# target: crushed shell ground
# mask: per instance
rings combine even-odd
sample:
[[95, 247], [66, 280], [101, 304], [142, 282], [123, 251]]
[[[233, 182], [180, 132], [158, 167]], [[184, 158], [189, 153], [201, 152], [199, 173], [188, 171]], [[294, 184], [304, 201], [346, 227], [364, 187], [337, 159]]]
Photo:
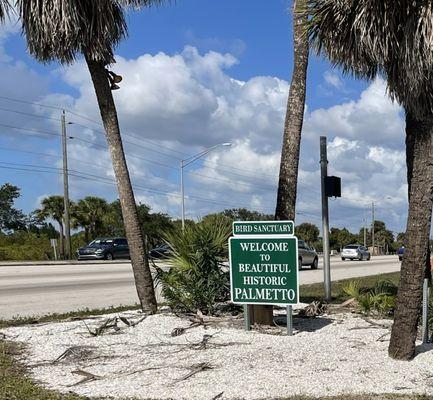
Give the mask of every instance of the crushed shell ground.
[[[432, 345], [417, 346], [418, 354], [412, 362], [399, 362], [390, 359], [387, 354], [390, 321], [377, 321], [373, 324], [354, 314], [346, 313], [327, 315], [313, 319], [294, 318], [295, 335], [286, 337], [284, 327], [264, 330], [244, 331], [241, 317], [209, 318], [205, 326], [192, 327], [179, 336], [172, 337], [171, 333], [176, 328], [187, 328], [191, 323], [187, 317], [178, 317], [170, 313], [162, 313], [148, 317], [134, 327], [129, 327], [119, 320], [117, 333], [112, 328], [101, 336], [91, 336], [85, 324], [92, 330], [108, 318], [120, 315], [98, 316], [84, 321], [76, 321], [10, 328], [2, 330], [8, 340], [25, 343], [26, 349], [21, 361], [28, 366], [31, 376], [45, 387], [64, 392], [73, 392], [86, 396], [106, 396], [118, 398], [167, 399], [273, 399], [295, 395], [305, 395], [317, 397], [345, 394], [388, 393], [433, 395], [433, 378]], [[131, 322], [140, 320], [141, 314], [135, 311], [119, 314]]]

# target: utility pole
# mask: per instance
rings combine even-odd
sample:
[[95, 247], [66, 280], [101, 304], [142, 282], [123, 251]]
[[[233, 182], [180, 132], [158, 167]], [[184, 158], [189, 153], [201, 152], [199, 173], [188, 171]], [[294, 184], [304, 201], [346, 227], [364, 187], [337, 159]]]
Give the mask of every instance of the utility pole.
[[181, 215], [182, 227], [182, 231], [184, 231], [185, 227], [185, 207], [184, 188], [184, 177], [183, 173], [184, 167], [184, 160], [181, 160], [180, 163], [180, 174], [181, 194]]
[[374, 202], [372, 202], [372, 245], [373, 251], [372, 249], [372, 254], [375, 255], [375, 217], [374, 206]]
[[367, 222], [367, 217], [365, 207], [364, 209], [364, 247], [367, 247], [367, 230], [366, 226]]
[[322, 221], [323, 243], [324, 278], [325, 297], [327, 301], [331, 299], [331, 287], [330, 264], [329, 228], [329, 222], [328, 199], [326, 191], [327, 165], [328, 167], [327, 152], [327, 138], [321, 135], [320, 140], [320, 153], [321, 175], [321, 184], [322, 206]]
[[[72, 251], [71, 247], [70, 228], [69, 200], [68, 177], [67, 147], [66, 127], [65, 114], [64, 109], [61, 116], [62, 136], [63, 164], [63, 171], [64, 201], [64, 213], [65, 245], [65, 250], [64, 259], [70, 259]], [[59, 233], [63, 236], [63, 231]]]

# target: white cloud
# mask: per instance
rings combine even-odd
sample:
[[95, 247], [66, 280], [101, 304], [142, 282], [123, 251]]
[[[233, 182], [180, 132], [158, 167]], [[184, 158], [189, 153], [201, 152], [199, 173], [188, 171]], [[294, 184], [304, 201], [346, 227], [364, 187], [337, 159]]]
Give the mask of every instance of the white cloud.
[[[202, 54], [192, 47], [186, 47], [181, 53], [173, 55], [163, 53], [143, 55], [135, 59], [119, 58], [112, 70], [122, 75], [121, 90], [114, 92], [125, 143], [128, 162], [138, 201], [149, 203], [155, 211], [167, 212], [174, 216], [180, 216], [179, 177], [179, 159], [218, 143], [233, 142], [232, 148], [220, 148], [185, 169], [187, 217], [200, 217], [211, 211], [234, 207], [250, 207], [269, 214], [274, 212], [283, 127], [289, 83], [281, 79], [269, 76], [257, 76], [243, 82], [230, 75], [230, 68], [239, 61], [231, 55], [212, 51]], [[301, 154], [298, 211], [298, 223], [308, 219], [320, 226], [319, 136], [328, 135], [329, 172], [343, 178], [343, 198], [331, 203], [331, 220], [333, 226], [346, 226], [356, 231], [362, 222], [365, 205], [372, 201], [378, 202], [378, 218], [386, 220], [396, 229], [403, 229], [406, 204], [404, 141], [404, 124], [401, 109], [387, 98], [385, 81], [377, 79], [355, 99], [327, 108], [306, 111]], [[82, 60], [71, 67], [59, 69], [56, 74], [77, 91], [77, 95], [48, 92], [49, 79], [40, 76], [23, 64], [9, 60], [0, 63], [2, 83], [7, 96], [36, 100], [45, 94], [41, 102], [68, 108], [93, 120], [101, 120], [86, 64]], [[71, 169], [113, 180], [110, 156], [104, 148], [106, 141], [99, 125], [72, 115], [67, 116], [75, 125], [68, 125], [68, 133], [94, 143], [93, 145], [73, 139], [69, 145]], [[117, 196], [115, 184], [71, 177], [72, 198], [93, 194], [113, 199]], [[330, 72], [324, 75], [327, 83], [336, 88], [342, 88], [341, 78]], [[53, 121], [50, 129], [58, 131], [58, 121]], [[125, 134], [131, 134], [144, 140], [135, 140]], [[33, 108], [33, 112], [41, 113], [43, 109]], [[89, 126], [93, 131], [76, 123]], [[59, 117], [57, 112], [50, 115]]]
[[333, 71], [326, 71], [324, 74], [324, 78], [326, 83], [336, 89], [341, 90], [343, 87], [343, 82], [339, 76], [338, 74]]

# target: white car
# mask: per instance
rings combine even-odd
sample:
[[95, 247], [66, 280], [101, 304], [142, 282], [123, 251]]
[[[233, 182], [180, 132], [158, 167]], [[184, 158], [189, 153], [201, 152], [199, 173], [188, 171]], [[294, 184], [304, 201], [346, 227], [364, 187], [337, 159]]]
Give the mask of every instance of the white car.
[[363, 246], [355, 244], [353, 245], [349, 245], [344, 247], [341, 253], [341, 258], [343, 261], [347, 259], [350, 260], [354, 260], [356, 259], [362, 261], [366, 260], [370, 260], [371, 256], [371, 255], [367, 248]]

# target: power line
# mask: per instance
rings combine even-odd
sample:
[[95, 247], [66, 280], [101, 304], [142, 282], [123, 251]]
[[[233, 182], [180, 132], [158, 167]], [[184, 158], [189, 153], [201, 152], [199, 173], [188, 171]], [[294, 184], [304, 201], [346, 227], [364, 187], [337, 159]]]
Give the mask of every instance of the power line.
[[[214, 171], [222, 171], [239, 177], [258, 180], [257, 175], [267, 176], [269, 177], [276, 178], [276, 176], [270, 174], [258, 173], [256, 171], [243, 169], [235, 167], [227, 167], [223, 166], [211, 167], [207, 166], [208, 163], [205, 159], [202, 163], [202, 167]], [[60, 134], [27, 128], [23, 128], [4, 124], [0, 124], [0, 126], [18, 130], [38, 133], [43, 135], [56, 136], [60, 136]], [[61, 110], [63, 110], [63, 108], [15, 99], [9, 98], [4, 96], [0, 96], [0, 99], [4, 99], [21, 103], [29, 104]], [[170, 158], [181, 159], [165, 153], [130, 141], [124, 140], [126, 143], [147, 149]], [[144, 161], [168, 168], [177, 169], [176, 167], [161, 163], [157, 161], [146, 159], [134, 154], [129, 154], [129, 156], [135, 157]], [[76, 136], [69, 136], [70, 139], [74, 139], [101, 148], [105, 149], [107, 148], [98, 144]], [[102, 135], [105, 137], [105, 132], [74, 122], [73, 123]], [[68, 110], [71, 114], [82, 118], [101, 126], [102, 124], [89, 118]], [[298, 179], [299, 184], [304, 186], [307, 190], [317, 194], [319, 192], [312, 189], [305, 183], [302, 180]], [[215, 180], [220, 179], [195, 172], [189, 172], [198, 176], [207, 177], [210, 179]], [[234, 172], [233, 170], [245, 172], [251, 172], [254, 176]], [[35, 114], [23, 113], [21, 114], [41, 117]], [[259, 180], [269, 184], [269, 180], [261, 179]], [[144, 140], [146, 139], [133, 136], [137, 140]], [[149, 141], [155, 146], [161, 147], [162, 146]], [[14, 112], [18, 112], [14, 110], [2, 109], [4, 110]], [[167, 148], [172, 151], [174, 149]], [[46, 117], [55, 120], [57, 119]]]
[[[0, 165], [0, 169], [5, 169], [41, 173], [47, 173], [62, 174], [61, 168], [41, 166], [39, 165], [4, 162], [0, 162], [0, 164], [6, 164], [6, 166]], [[70, 170], [70, 176], [101, 183], [104, 183], [117, 186], [116, 181], [112, 179], [78, 171]], [[232, 207], [234, 208], [243, 207], [247, 207], [247, 205], [228, 203], [215, 200], [207, 199], [192, 195], [189, 195], [185, 197], [191, 200], [195, 200], [199, 202]], [[169, 197], [180, 198], [180, 194], [171, 192], [167, 192], [134, 184], [132, 186], [137, 190], [159, 195], [164, 195]], [[265, 210], [263, 208], [255, 208]]]

